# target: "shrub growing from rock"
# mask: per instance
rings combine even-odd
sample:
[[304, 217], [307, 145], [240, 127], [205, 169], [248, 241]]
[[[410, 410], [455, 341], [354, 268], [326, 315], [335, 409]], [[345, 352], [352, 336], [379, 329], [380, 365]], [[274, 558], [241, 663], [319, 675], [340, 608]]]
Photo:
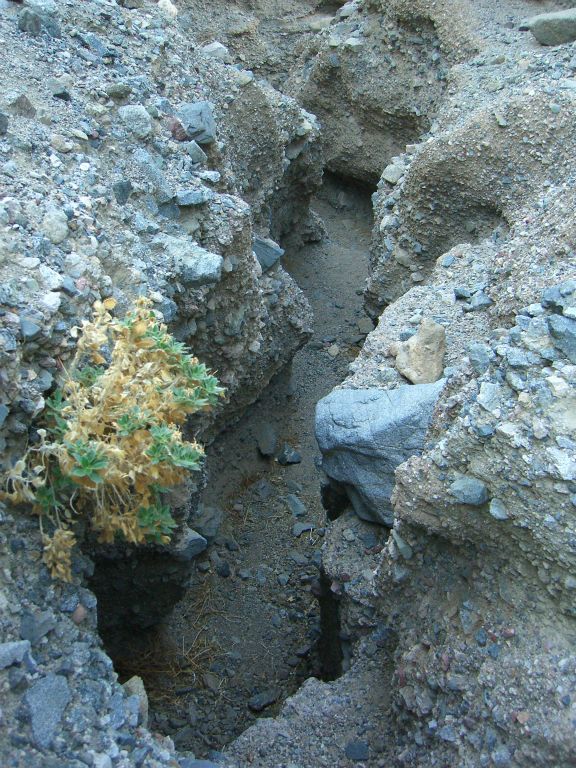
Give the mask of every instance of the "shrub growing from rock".
[[76, 543], [76, 523], [84, 517], [101, 542], [112, 543], [117, 536], [136, 544], [150, 542], [167, 543], [175, 524], [163, 495], [184, 481], [188, 473], [200, 469], [204, 452], [200, 444], [183, 440], [181, 428], [189, 415], [212, 408], [224, 391], [204, 364], [191, 355], [185, 345], [173, 338], [152, 310], [150, 300], [142, 296], [123, 320], [111, 316], [116, 303], [112, 298], [95, 304], [93, 318], [72, 332], [78, 339], [75, 355], [61, 386], [48, 401], [37, 444], [29, 447], [24, 457], [6, 474], [4, 497], [18, 503], [29, 503], [40, 517], [44, 548], [43, 558], [53, 576], [71, 581], [71, 551]]

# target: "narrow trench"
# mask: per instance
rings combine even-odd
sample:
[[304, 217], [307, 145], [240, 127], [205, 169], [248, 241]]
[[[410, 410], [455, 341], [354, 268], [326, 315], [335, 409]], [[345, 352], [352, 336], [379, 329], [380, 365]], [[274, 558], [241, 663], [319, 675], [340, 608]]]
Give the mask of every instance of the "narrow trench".
[[[372, 324], [362, 309], [362, 289], [368, 270], [372, 218], [371, 189], [326, 174], [324, 185], [311, 207], [324, 223], [325, 238], [284, 256], [283, 264], [306, 294], [314, 313], [314, 337], [295, 357], [289, 369], [281, 372], [240, 421], [220, 435], [207, 454], [208, 485], [203, 499], [206, 530], [212, 528], [211, 547], [196, 562], [190, 590], [162, 626], [109, 650], [122, 679], [137, 674], [144, 678], [150, 701], [150, 728], [171, 735], [177, 747], [203, 757], [221, 749], [249, 726], [259, 715], [276, 715], [283, 700], [311, 676], [333, 679], [339, 672], [339, 655], [333, 641], [338, 631], [336, 617], [322, 596], [321, 552], [327, 517], [320, 499], [321, 474], [315, 465], [318, 451], [314, 436], [315, 403], [344, 379]], [[297, 451], [302, 461], [284, 466], [273, 458], [264, 458], [258, 448], [258, 440], [276, 441], [276, 455], [285, 444]], [[327, 607], [320, 618], [320, 603]]]

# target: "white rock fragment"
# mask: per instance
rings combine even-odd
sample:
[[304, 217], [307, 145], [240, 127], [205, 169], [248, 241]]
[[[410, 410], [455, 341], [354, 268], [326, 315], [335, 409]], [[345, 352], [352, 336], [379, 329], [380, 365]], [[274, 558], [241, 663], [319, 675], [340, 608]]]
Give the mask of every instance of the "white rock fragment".
[[119, 117], [126, 126], [137, 138], [144, 139], [148, 137], [152, 129], [152, 124], [150, 115], [143, 105], [127, 105], [119, 108], [118, 113]]
[[48, 211], [44, 217], [42, 224], [42, 229], [44, 233], [52, 243], [56, 245], [62, 243], [67, 237], [69, 232], [67, 215], [61, 210], [53, 209]]
[[231, 59], [228, 48], [218, 41], [215, 41], [201, 47], [201, 53], [208, 57], [224, 62], [229, 62]]
[[169, 0], [159, 0], [157, 5], [159, 10], [168, 18], [175, 19], [178, 14], [178, 10], [176, 6]]
[[385, 167], [382, 177], [384, 180], [393, 185], [397, 184], [404, 174], [405, 172], [405, 166], [397, 161]]

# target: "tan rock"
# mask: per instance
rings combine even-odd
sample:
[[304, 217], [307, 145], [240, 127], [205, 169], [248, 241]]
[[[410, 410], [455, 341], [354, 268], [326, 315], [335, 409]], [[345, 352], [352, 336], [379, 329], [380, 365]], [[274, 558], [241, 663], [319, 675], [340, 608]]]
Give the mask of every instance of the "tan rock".
[[443, 360], [445, 352], [445, 330], [443, 326], [430, 319], [424, 319], [421, 323], [417, 333], [405, 342], [400, 342], [396, 347], [396, 368], [404, 377], [415, 384], [431, 383], [441, 378], [443, 371]]
[[57, 151], [64, 153], [68, 153], [72, 150], [74, 146], [73, 142], [70, 141], [60, 134], [54, 134], [51, 139], [51, 146]]

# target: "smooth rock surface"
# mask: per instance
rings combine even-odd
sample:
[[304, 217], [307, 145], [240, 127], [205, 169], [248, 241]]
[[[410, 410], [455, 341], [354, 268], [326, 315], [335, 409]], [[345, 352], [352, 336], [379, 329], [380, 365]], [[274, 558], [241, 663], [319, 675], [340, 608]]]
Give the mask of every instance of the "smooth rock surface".
[[576, 40], [576, 8], [572, 8], [565, 10], [541, 14], [530, 19], [527, 23], [527, 25], [534, 36], [542, 45], [555, 46], [571, 42]]
[[402, 386], [392, 390], [372, 388], [363, 390], [336, 389], [318, 403], [316, 413], [316, 436], [322, 455], [322, 468], [328, 477], [344, 485], [356, 512], [362, 519], [391, 526], [393, 519], [390, 497], [394, 486], [394, 470], [409, 457], [422, 450], [426, 432], [436, 400], [444, 385], [444, 379], [434, 383]]

